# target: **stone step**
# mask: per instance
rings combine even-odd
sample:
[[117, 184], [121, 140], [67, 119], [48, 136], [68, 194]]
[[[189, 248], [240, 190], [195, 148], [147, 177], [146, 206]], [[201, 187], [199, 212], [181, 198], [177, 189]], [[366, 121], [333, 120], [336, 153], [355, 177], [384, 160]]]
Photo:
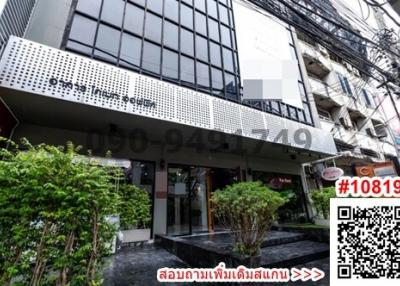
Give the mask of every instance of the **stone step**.
[[262, 248], [272, 246], [300, 241], [305, 240], [306, 236], [304, 234], [300, 233], [289, 232], [279, 231], [270, 231], [264, 239], [263, 243], [261, 245]]
[[270, 268], [277, 267], [293, 267], [297, 265], [328, 257], [329, 257], [329, 244], [307, 240], [302, 240], [304, 241], [299, 241], [290, 243], [271, 246], [266, 247], [262, 248], [261, 259], [261, 263], [262, 267], [266, 267]]

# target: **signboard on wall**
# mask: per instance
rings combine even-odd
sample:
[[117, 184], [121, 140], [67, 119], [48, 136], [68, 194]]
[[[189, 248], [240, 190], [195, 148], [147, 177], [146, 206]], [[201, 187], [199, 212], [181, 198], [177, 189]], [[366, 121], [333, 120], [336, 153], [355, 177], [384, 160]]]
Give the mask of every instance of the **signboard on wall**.
[[363, 166], [356, 167], [356, 175], [362, 177], [394, 177], [398, 175], [395, 168], [394, 164], [391, 162], [385, 162], [383, 163], [379, 163]]

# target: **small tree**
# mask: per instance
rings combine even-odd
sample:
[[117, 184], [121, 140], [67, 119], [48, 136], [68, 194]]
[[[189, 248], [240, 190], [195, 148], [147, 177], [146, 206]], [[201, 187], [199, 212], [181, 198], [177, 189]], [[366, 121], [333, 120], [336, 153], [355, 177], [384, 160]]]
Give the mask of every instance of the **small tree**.
[[118, 179], [117, 170], [100, 166], [97, 162], [79, 154], [80, 149], [70, 143], [65, 147], [44, 145], [33, 146], [24, 139], [22, 146], [13, 145], [12, 151], [0, 149], [0, 285], [10, 285], [13, 278], [18, 277], [18, 285], [96, 285], [100, 283], [104, 258], [110, 252], [110, 242], [115, 233], [114, 227], [107, 222], [107, 216], [117, 213], [118, 197], [114, 181]]
[[321, 216], [325, 219], [329, 219], [330, 205], [330, 199], [336, 197], [336, 192], [335, 187], [326, 187], [328, 188], [324, 188], [321, 190], [316, 190], [311, 193], [311, 196], [313, 203], [318, 215], [323, 215]]
[[254, 256], [259, 255], [261, 243], [272, 225], [272, 223], [275, 218], [277, 209], [286, 202], [277, 192], [272, 191], [266, 187], [260, 182], [245, 182], [227, 186], [224, 190], [215, 192], [211, 198], [215, 206], [215, 213], [220, 222], [232, 232], [234, 240], [234, 250], [240, 254]]
[[121, 200], [119, 206], [120, 222], [122, 230], [128, 230], [132, 228], [147, 228], [151, 220], [150, 210], [151, 206], [151, 201], [147, 192], [133, 185], [127, 184], [120, 186], [119, 192]]

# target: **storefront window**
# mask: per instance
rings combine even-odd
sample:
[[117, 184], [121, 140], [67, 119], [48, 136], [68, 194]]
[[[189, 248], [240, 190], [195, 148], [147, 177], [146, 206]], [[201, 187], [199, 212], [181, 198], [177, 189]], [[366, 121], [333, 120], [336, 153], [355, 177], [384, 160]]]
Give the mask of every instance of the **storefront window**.
[[300, 176], [281, 174], [269, 173], [265, 172], [253, 171], [252, 173], [253, 181], [259, 181], [263, 182], [266, 186], [274, 191], [278, 192], [288, 199], [288, 203], [287, 203], [278, 210], [278, 221], [284, 223], [304, 223], [307, 217], [303, 189], [302, 190], [301, 178]]

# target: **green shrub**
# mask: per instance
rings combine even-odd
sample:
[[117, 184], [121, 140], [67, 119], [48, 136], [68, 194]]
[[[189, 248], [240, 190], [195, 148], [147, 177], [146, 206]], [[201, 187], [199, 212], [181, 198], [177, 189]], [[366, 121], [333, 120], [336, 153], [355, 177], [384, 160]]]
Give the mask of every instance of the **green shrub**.
[[277, 209], [286, 202], [278, 193], [272, 191], [266, 187], [260, 182], [245, 182], [227, 186], [224, 190], [213, 193], [212, 200], [215, 206], [215, 214], [218, 219], [223, 225], [231, 230], [234, 240], [234, 250], [240, 254], [254, 256], [259, 255], [261, 243], [269, 230], [275, 217]]
[[312, 191], [311, 196], [313, 203], [318, 215], [321, 215], [324, 219], [328, 219], [329, 217], [330, 205], [330, 199], [336, 197], [336, 192], [335, 187], [328, 187], [321, 190], [318, 190]]
[[133, 185], [124, 184], [120, 187], [119, 192], [121, 200], [119, 207], [120, 220], [121, 228], [124, 230], [128, 230], [134, 228], [147, 228], [151, 220], [151, 201], [149, 196], [147, 192]]
[[115, 180], [119, 180], [117, 169], [102, 167], [95, 161], [79, 155], [79, 150], [70, 143], [65, 147], [44, 145], [33, 146], [25, 139], [21, 147], [13, 143], [12, 151], [0, 148], [0, 285], [9, 285], [12, 281], [16, 285], [97, 285], [101, 283], [104, 258], [110, 253], [110, 242], [114, 236], [116, 229], [107, 222], [107, 216], [116, 214], [118, 202]]

